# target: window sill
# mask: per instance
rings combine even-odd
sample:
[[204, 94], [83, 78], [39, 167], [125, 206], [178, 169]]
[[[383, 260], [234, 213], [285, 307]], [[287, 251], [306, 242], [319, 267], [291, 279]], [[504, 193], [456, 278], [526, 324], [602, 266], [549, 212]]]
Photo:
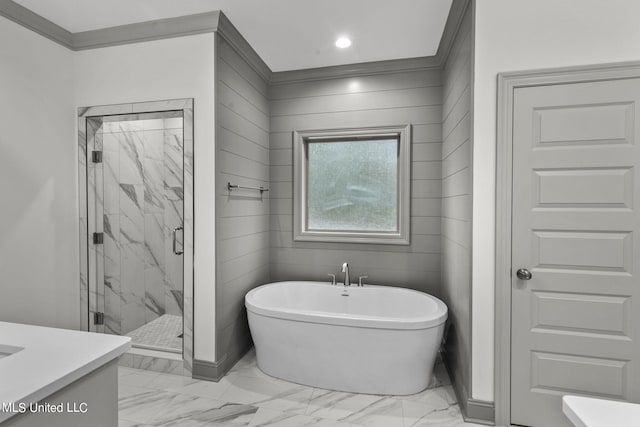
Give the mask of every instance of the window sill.
[[351, 243], [368, 244], [408, 245], [410, 244], [409, 238], [405, 237], [398, 233], [359, 233], [337, 232], [302, 231], [294, 236], [294, 241], [315, 242]]

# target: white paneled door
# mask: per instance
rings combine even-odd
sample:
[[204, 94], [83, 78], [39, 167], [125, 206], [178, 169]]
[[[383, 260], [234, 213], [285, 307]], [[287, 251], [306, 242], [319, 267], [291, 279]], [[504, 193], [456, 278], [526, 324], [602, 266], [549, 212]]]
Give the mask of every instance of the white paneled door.
[[511, 416], [512, 424], [530, 426], [571, 426], [561, 411], [561, 395], [574, 394], [640, 402], [640, 170], [639, 126], [640, 122], [640, 79], [613, 80], [516, 88], [514, 93], [513, 128], [512, 253]]

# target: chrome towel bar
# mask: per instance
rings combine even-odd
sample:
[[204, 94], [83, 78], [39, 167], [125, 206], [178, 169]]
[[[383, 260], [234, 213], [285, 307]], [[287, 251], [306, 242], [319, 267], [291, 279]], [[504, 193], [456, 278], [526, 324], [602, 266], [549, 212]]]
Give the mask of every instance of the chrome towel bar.
[[243, 186], [235, 184], [230, 184], [232, 183], [228, 182], [228, 190], [231, 191], [234, 189], [244, 189], [260, 191], [261, 195], [264, 192], [268, 192], [269, 190], [268, 189], [261, 186], [262, 187], [257, 187]]

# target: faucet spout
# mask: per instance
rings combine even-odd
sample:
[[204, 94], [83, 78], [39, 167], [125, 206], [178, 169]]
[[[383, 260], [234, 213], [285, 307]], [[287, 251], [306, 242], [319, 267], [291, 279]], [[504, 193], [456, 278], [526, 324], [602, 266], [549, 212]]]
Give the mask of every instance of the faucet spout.
[[344, 262], [342, 266], [342, 272], [345, 273], [344, 280], [344, 286], [350, 286], [350, 281], [349, 266], [347, 262]]

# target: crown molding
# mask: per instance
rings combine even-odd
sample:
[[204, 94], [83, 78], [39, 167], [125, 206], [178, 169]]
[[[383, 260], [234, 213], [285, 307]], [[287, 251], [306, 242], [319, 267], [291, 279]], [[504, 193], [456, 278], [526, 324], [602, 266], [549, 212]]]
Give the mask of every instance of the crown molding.
[[329, 79], [350, 77], [368, 75], [393, 73], [405, 71], [413, 71], [427, 69], [439, 68], [440, 66], [435, 57], [423, 57], [402, 59], [370, 62], [315, 68], [278, 72], [273, 72], [271, 80], [271, 84], [285, 84], [297, 82]]
[[57, 43], [69, 49], [73, 49], [73, 34], [65, 29], [11, 0], [0, 0], [0, 15]]
[[278, 72], [272, 71], [225, 15], [222, 11], [217, 11], [131, 24], [108, 28], [75, 33], [70, 32], [41, 16], [25, 8], [12, 0], [0, 0], [0, 15], [5, 17], [65, 47], [75, 51], [92, 49], [213, 32], [219, 34], [262, 77], [272, 84], [279, 84], [369, 75], [442, 68], [446, 62], [466, 9], [475, 0], [453, 0], [436, 56], [370, 62]]
[[214, 32], [218, 26], [220, 11], [209, 12], [178, 17], [143, 22], [76, 33], [72, 33], [72, 44], [71, 48], [75, 51], [92, 49], [171, 38]]
[[72, 33], [54, 23], [11, 0], [0, 0], [0, 15], [53, 41], [71, 50], [76, 51], [86, 50], [193, 35], [216, 32], [226, 40], [248, 63], [254, 70], [266, 80], [270, 81], [272, 73], [270, 69], [225, 15], [220, 11], [216, 11], [171, 18], [143, 22], [82, 32]]
[[216, 31], [261, 77], [267, 81], [271, 81], [273, 73], [271, 69], [267, 66], [263, 60], [235, 27], [222, 11], [219, 11], [219, 18], [217, 22], [217, 26]]
[[471, 4], [473, 0], [453, 0], [452, 4], [438, 48], [435, 57], [440, 66], [444, 67], [454, 44], [455, 38], [458, 33], [467, 9]]
[[11, 0], [0, 0], [0, 15], [57, 43], [73, 51], [85, 50], [156, 40], [206, 33], [217, 31], [221, 11], [216, 11], [171, 18], [143, 22], [82, 32], [72, 33], [54, 23]]

